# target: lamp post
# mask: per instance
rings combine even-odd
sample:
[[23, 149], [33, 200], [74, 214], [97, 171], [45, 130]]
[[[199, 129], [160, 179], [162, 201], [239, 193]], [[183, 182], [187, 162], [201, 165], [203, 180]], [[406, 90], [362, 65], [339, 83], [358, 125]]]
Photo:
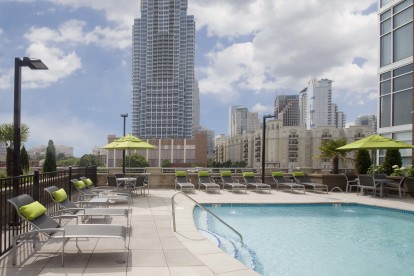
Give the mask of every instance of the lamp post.
[[[119, 115], [123, 118], [123, 136], [127, 135], [126, 134], [126, 118], [128, 117], [128, 113], [124, 114]], [[125, 148], [123, 151], [123, 172], [125, 175]]]
[[263, 121], [262, 138], [262, 176], [262, 183], [265, 183], [265, 162], [266, 144], [266, 119], [271, 118], [275, 118], [275, 116], [273, 115], [264, 115], [263, 117]]
[[[13, 148], [13, 176], [16, 177], [20, 175], [20, 157], [21, 123], [21, 67], [28, 67], [33, 70], [46, 70], [49, 68], [39, 59], [33, 59], [28, 57], [24, 57], [23, 60], [16, 57], [15, 60], [15, 65], [14, 88], [14, 125]], [[17, 192], [18, 187], [15, 187], [14, 191]]]

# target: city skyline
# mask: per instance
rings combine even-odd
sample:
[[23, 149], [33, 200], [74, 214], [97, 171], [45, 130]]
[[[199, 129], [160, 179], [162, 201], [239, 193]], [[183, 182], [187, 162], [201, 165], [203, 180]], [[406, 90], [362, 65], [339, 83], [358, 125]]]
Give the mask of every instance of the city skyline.
[[[333, 79], [333, 100], [347, 115], [347, 123], [353, 122], [359, 114], [377, 114], [378, 85], [377, 80], [378, 56], [378, 34], [377, 1], [366, 0], [298, 1], [248, 0], [242, 1], [215, 1], [189, 0], [188, 14], [194, 14], [196, 23], [196, 76], [199, 81], [200, 97], [201, 125], [215, 131], [216, 135], [227, 132], [228, 110], [230, 106], [243, 105], [260, 116], [272, 113], [274, 100], [277, 95], [298, 94], [312, 77]], [[0, 115], [0, 123], [10, 123], [13, 119], [13, 65], [14, 57], [30, 56], [42, 59], [51, 70], [43, 72], [23, 70], [22, 103], [22, 122], [30, 126], [30, 134], [27, 148], [45, 144], [50, 138], [57, 144], [72, 145], [76, 156], [92, 152], [92, 147], [105, 145], [107, 134], [121, 135], [123, 125], [120, 113], [131, 113], [131, 55], [133, 19], [140, 13], [140, 1], [120, 0], [115, 6], [111, 0], [90, 1], [72, 0], [18, 1], [0, 1]], [[127, 133], [132, 132], [130, 117], [127, 121]]]

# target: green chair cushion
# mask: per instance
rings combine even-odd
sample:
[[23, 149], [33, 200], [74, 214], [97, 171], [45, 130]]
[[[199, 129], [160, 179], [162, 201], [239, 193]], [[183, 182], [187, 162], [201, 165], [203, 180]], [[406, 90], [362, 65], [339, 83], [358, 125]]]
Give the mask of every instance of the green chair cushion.
[[47, 210], [42, 204], [37, 201], [31, 203], [20, 207], [19, 209], [19, 213], [24, 217], [30, 221], [31, 221], [44, 214]]
[[294, 172], [291, 174], [295, 177], [302, 177], [306, 175], [302, 172]]
[[255, 173], [253, 172], [243, 172], [243, 177], [254, 177], [255, 175]]
[[85, 184], [82, 180], [78, 180], [75, 184], [75, 186], [77, 189], [81, 189], [80, 190], [85, 188]]
[[185, 171], [176, 171], [175, 174], [175, 176], [187, 176], [187, 172]]
[[272, 176], [283, 176], [283, 172], [272, 172]]
[[207, 171], [199, 171], [198, 174], [198, 176], [203, 177], [208, 177], [209, 176], [209, 172]]
[[231, 171], [222, 171], [221, 170], [220, 175], [226, 177], [232, 176], [232, 175]]
[[65, 201], [68, 197], [64, 189], [62, 188], [58, 190], [53, 192], [52, 195], [55, 201], [60, 202], [58, 203]]
[[84, 182], [86, 187], [91, 187], [93, 184], [92, 180], [88, 178], [87, 178], [84, 180], [82, 181]]

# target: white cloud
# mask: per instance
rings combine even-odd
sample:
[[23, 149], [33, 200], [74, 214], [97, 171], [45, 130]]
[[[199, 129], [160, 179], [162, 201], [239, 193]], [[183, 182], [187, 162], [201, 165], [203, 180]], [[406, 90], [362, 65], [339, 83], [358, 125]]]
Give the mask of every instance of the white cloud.
[[250, 108], [251, 112], [256, 112], [260, 114], [273, 114], [273, 106], [267, 106], [260, 104], [262, 103], [257, 103], [252, 107]]
[[[230, 37], [234, 39], [215, 47], [207, 57], [209, 65], [198, 69], [202, 74], [200, 81], [200, 93], [212, 93], [218, 97], [228, 99], [228, 92], [234, 99], [245, 89], [258, 92], [271, 91], [278, 89], [293, 89], [299, 92], [311, 78], [328, 78], [334, 81], [334, 93], [345, 93], [345, 98], [356, 102], [376, 92], [377, 57], [377, 15], [373, 13], [366, 15], [361, 13], [377, 1], [373, 0], [341, 0], [319, 1], [299, 0], [295, 1], [251, 0], [238, 1], [234, 0], [215, 0], [209, 1], [193, 0], [190, 8], [196, 15], [198, 28], [206, 26], [209, 34], [224, 37]], [[360, 66], [352, 63], [358, 57], [367, 61]], [[251, 42], [245, 42], [246, 38], [241, 35], [249, 35]], [[217, 21], [217, 13], [221, 14], [220, 18], [226, 19]]]

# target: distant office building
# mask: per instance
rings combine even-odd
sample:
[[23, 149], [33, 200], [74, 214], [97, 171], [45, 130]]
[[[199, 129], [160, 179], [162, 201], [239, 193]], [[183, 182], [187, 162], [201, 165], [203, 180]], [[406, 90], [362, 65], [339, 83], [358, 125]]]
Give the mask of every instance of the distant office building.
[[195, 23], [193, 15], [187, 15], [187, 0], [141, 0], [141, 18], [134, 19], [133, 32], [132, 55], [132, 131], [134, 135], [144, 139], [153, 138], [191, 138], [193, 129], [193, 96], [195, 89], [195, 76], [194, 72], [195, 56]]
[[332, 103], [332, 80], [324, 79], [318, 80], [314, 78], [310, 80], [307, 87], [300, 92], [299, 97], [300, 121], [300, 125], [304, 125], [308, 129], [319, 127], [335, 126], [342, 129], [345, 125], [346, 119], [346, 115], [339, 110], [336, 104]]
[[374, 115], [358, 115], [355, 121], [355, 126], [369, 126], [372, 128], [373, 132], [373, 133], [377, 133], [377, 117]]
[[[54, 144], [56, 155], [62, 154], [66, 157], [73, 157], [74, 155], [74, 151], [73, 147], [69, 146], [59, 145]], [[41, 145], [41, 146], [30, 148], [32, 149], [27, 150], [28, 154], [32, 159], [36, 159], [40, 156], [45, 156], [47, 147], [46, 145]]]
[[214, 160], [214, 140], [215, 132], [212, 130], [207, 129], [200, 126], [201, 127], [195, 128], [194, 134], [199, 133], [205, 133], [207, 136], [207, 159], [210, 160], [210, 159]]
[[284, 126], [299, 126], [300, 124], [299, 98], [299, 95], [281, 95], [276, 97], [274, 104], [274, 114], [275, 118], [282, 120]]
[[[412, 144], [413, 138], [412, 125], [413, 95], [413, 0], [407, 0], [403, 1], [399, 0], [379, 0], [379, 6], [378, 13], [380, 22], [379, 27], [380, 44], [379, 51], [380, 62], [379, 63], [379, 95], [378, 134], [389, 137]], [[412, 164], [412, 150], [411, 149], [400, 150], [404, 165]], [[380, 161], [383, 156], [380, 154]]]
[[249, 112], [247, 107], [242, 106], [234, 106], [230, 108], [230, 112], [229, 116], [230, 120], [230, 136], [235, 136], [240, 135], [244, 132], [250, 132], [254, 131], [260, 127], [260, 123], [257, 112]]

